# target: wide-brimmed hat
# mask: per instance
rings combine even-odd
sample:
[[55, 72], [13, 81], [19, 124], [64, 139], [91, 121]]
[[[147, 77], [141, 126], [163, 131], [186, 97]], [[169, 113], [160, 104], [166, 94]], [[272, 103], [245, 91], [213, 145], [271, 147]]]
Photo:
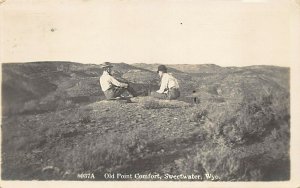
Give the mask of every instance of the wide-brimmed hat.
[[101, 68], [104, 68], [113, 67], [113, 64], [112, 66], [110, 62], [104, 62], [101, 66]]
[[167, 69], [165, 65], [159, 65], [158, 68], [157, 73], [160, 71], [165, 72], [163, 73], [167, 72]]

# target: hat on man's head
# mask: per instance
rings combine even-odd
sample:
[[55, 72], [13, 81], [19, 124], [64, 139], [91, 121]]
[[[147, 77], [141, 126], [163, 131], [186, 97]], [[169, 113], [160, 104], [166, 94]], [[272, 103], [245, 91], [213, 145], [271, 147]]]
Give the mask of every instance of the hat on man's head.
[[101, 68], [104, 68], [113, 67], [113, 64], [112, 66], [110, 62], [104, 62], [101, 66]]
[[165, 65], [159, 65], [158, 67], [157, 74], [160, 70], [161, 71], [165, 73], [167, 72], [167, 69]]

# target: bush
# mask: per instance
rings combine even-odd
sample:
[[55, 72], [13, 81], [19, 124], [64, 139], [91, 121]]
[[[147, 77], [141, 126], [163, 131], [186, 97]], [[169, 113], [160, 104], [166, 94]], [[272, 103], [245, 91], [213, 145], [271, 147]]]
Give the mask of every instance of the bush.
[[63, 98], [59, 99], [56, 101], [57, 109], [60, 110], [66, 109], [69, 108], [75, 107], [75, 104], [71, 101], [73, 100], [61, 99]]
[[221, 139], [229, 146], [241, 145], [246, 143], [249, 144], [255, 142], [259, 142], [265, 135], [270, 133], [277, 126], [275, 122], [282, 121], [289, 121], [289, 116], [288, 99], [279, 100], [277, 95], [275, 98], [273, 94], [255, 98], [257, 99], [249, 101], [246, 97], [241, 103], [237, 103], [234, 101], [228, 101], [225, 103], [217, 104], [204, 101], [200, 104], [195, 106], [190, 113], [189, 120], [192, 122], [196, 122], [200, 123], [202, 128], [207, 132], [208, 136], [217, 142]]
[[27, 102], [25, 102], [23, 109], [23, 111], [33, 111], [37, 109], [38, 107], [38, 101], [36, 100], [31, 100]]
[[247, 142], [251, 142], [258, 141], [257, 139], [263, 135], [270, 127], [272, 123], [275, 119], [275, 114], [272, 108], [272, 102], [271, 97], [266, 97], [259, 100], [250, 102], [246, 101], [241, 103], [240, 107], [236, 112], [236, 114], [227, 119], [220, 124], [219, 130], [222, 136], [227, 140], [229, 144], [242, 144]]
[[[221, 181], [250, 181], [277, 180], [279, 179], [284, 180], [288, 180], [289, 174], [286, 170], [289, 166], [284, 166], [288, 160], [288, 153], [286, 153], [288, 149], [287, 145], [281, 143], [281, 141], [269, 142], [234, 148], [234, 149], [230, 147], [213, 143], [208, 143], [196, 149], [194, 153], [190, 154], [185, 158], [174, 161], [177, 169], [177, 173], [184, 173], [188, 174], [195, 173], [205, 177], [205, 174], [211, 174], [216, 177], [219, 177]], [[279, 175], [280, 177], [269, 178], [270, 173]], [[272, 169], [275, 171], [269, 171], [265, 169]], [[273, 162], [277, 161], [277, 166]]]
[[[201, 122], [204, 116], [204, 122], [200, 127], [207, 135], [208, 142], [206, 142], [184, 158], [175, 161], [177, 173], [197, 173], [203, 176], [207, 173], [217, 176], [223, 181], [243, 181], [282, 180], [288, 180], [289, 176], [288, 166], [289, 162], [289, 112], [287, 99], [278, 100], [278, 96], [270, 95], [258, 97], [254, 100], [250, 100], [246, 97], [243, 102], [237, 105], [233, 103], [226, 103], [217, 105], [206, 103], [199, 104], [190, 115], [190, 121]], [[278, 177], [273, 175], [278, 173]]]
[[188, 174], [194, 173], [199, 174], [203, 177], [205, 177], [205, 174], [211, 174], [218, 177], [222, 180], [229, 180], [242, 175], [239, 169], [241, 165], [239, 159], [238, 161], [236, 156], [230, 154], [230, 148], [226, 147], [217, 146], [216, 144], [209, 144], [200, 149], [197, 149], [194, 154], [189, 155], [184, 159], [179, 160], [175, 161], [176, 167], [178, 168], [178, 172]]
[[192, 112], [190, 115], [189, 120], [192, 122], [198, 122], [202, 123], [204, 122], [206, 117], [208, 113], [207, 110], [202, 110], [204, 111], [200, 111]]
[[79, 146], [75, 147], [72, 151], [68, 153], [64, 161], [66, 165], [65, 167], [70, 170], [74, 173], [91, 172], [104, 172], [102, 171], [110, 172], [110, 169], [115, 168], [126, 163], [130, 158], [130, 154], [126, 149], [123, 136], [118, 135], [109, 135], [104, 138], [99, 138], [95, 140], [89, 140], [80, 144]]
[[[66, 155], [63, 160], [64, 171], [71, 172], [75, 178], [77, 173], [88, 172], [98, 173], [102, 175], [107, 172], [116, 172], [120, 168], [125, 166], [132, 161], [143, 156], [147, 147], [148, 142], [152, 141], [149, 135], [150, 135], [149, 130], [145, 128], [146, 129], [138, 129], [128, 133], [111, 133], [95, 139], [86, 139], [70, 150], [66, 151]], [[66, 177], [70, 179], [71, 176]], [[101, 179], [101, 176], [97, 177]]]

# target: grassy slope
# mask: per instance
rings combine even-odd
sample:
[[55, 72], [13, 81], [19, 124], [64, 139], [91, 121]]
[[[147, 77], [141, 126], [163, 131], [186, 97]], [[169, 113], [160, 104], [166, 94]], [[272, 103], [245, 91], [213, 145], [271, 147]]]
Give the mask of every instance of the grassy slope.
[[[2, 97], [3, 105], [3, 111], [4, 115], [27, 113], [42, 112], [72, 107], [81, 102], [91, 102], [104, 99], [104, 97], [99, 84], [99, 78], [102, 73], [102, 70], [99, 65], [87, 65], [69, 62], [32, 62], [34, 63], [3, 64], [2, 85], [2, 89], [3, 93]], [[137, 81], [137, 77], [143, 76], [144, 80], [140, 78], [139, 83], [132, 85], [138, 90], [143, 90], [145, 85], [153, 87], [152, 83], [147, 83], [147, 78], [155, 83], [159, 82], [156, 74], [150, 71], [144, 69], [131, 66], [124, 63], [120, 63], [118, 64], [114, 64], [114, 70], [113, 74], [119, 79], [127, 78], [127, 80], [135, 83]], [[137, 70], [140, 72], [131, 72], [128, 70]]]
[[[84, 105], [77, 105], [56, 111], [39, 114], [20, 115], [4, 118], [2, 124], [3, 139], [2, 144], [2, 178], [7, 179], [76, 179], [76, 173], [93, 172], [98, 179], [103, 179], [103, 172], [174, 173], [195, 173], [199, 174], [210, 173], [217, 175], [223, 180], [285, 180], [289, 178], [289, 95], [288, 90], [284, 86], [288, 85], [288, 70], [276, 68], [267, 70], [250, 67], [229, 74], [215, 75], [194, 76], [189, 81], [189, 86], [196, 86], [200, 88], [193, 94], [201, 99], [200, 103], [192, 105], [181, 101], [161, 102], [148, 98], [139, 98], [132, 103], [127, 104], [103, 101]], [[96, 77], [98, 69], [93, 66], [82, 66], [78, 64], [68, 74], [77, 81], [79, 78]], [[115, 68], [122, 74], [137, 68], [125, 64], [121, 64]], [[240, 92], [234, 92], [240, 88], [242, 80], [248, 89], [253, 83], [256, 87]], [[61, 90], [68, 87], [65, 81], [59, 84]], [[184, 80], [185, 73], [178, 71], [179, 79]], [[150, 75], [146, 70], [138, 69]], [[210, 100], [201, 100], [205, 96]], [[262, 75], [265, 81], [261, 82]]]

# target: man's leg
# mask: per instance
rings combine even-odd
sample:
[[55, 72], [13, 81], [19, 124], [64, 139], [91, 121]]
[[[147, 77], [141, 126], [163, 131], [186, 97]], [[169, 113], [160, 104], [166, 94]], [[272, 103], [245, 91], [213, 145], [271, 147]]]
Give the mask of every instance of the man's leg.
[[177, 89], [170, 89], [168, 93], [168, 99], [170, 100], [177, 99], [180, 95], [180, 91]]
[[159, 93], [154, 91], [153, 92], [152, 91], [150, 95], [155, 98], [162, 99], [167, 99], [168, 98], [167, 94], [163, 93]]
[[129, 83], [128, 82], [128, 87], [125, 89], [134, 97], [138, 96], [137, 92], [133, 89]]
[[128, 92], [134, 96], [136, 96], [136, 92], [133, 90], [134, 89], [130, 87], [126, 88], [116, 87], [114, 87], [104, 92], [105, 95], [108, 100], [113, 99], [117, 97], [121, 97], [122, 94], [127, 90]]
[[110, 89], [109, 89], [105, 91], [104, 90], [104, 94], [106, 98], [106, 99], [110, 100], [110, 99], [114, 98], [114, 92], [112, 88]]
[[114, 98], [122, 96], [120, 95], [126, 91], [126, 88], [116, 87], [114, 87], [114, 95], [113, 93], [114, 97]]

